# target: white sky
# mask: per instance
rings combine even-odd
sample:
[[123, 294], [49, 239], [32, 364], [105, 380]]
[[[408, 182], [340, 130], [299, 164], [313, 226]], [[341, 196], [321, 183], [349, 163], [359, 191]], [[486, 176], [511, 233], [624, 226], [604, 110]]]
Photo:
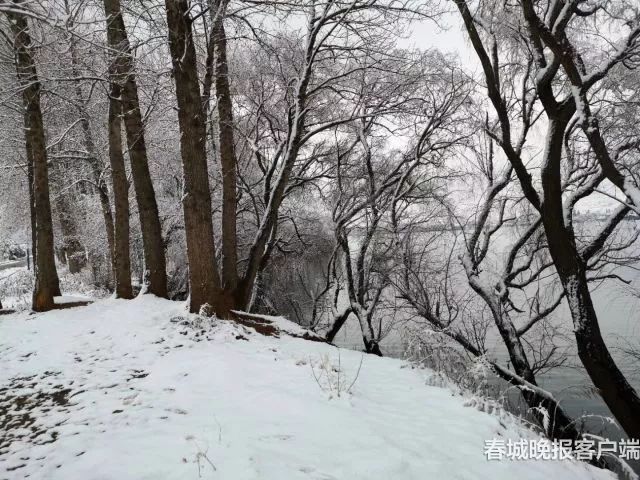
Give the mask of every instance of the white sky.
[[[461, 19], [457, 11], [451, 11], [440, 18], [437, 25], [431, 21], [426, 21], [412, 26], [412, 30], [405, 39], [401, 40], [399, 44], [404, 47], [414, 47], [422, 49], [436, 48], [445, 53], [457, 55], [460, 60], [461, 64], [465, 70], [476, 78], [480, 78], [481, 73], [481, 65], [468, 39]], [[616, 208], [619, 204], [610, 198], [597, 193], [581, 201], [578, 209], [582, 211], [591, 210], [604, 210]], [[536, 150], [536, 155], [539, 159], [544, 147], [544, 125], [540, 124], [532, 130], [530, 145], [538, 144], [540, 148]], [[607, 181], [601, 188], [612, 194], [618, 194], [619, 198], [623, 198], [613, 185]]]

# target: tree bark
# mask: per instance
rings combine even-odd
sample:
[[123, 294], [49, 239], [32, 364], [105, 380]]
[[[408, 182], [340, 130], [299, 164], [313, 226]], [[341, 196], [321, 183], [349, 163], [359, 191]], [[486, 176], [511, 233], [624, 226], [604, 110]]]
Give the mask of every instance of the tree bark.
[[334, 339], [341, 329], [346, 322], [349, 316], [353, 311], [351, 308], [347, 308], [342, 312], [335, 316], [332, 324], [326, 334], [325, 338], [328, 343], [333, 343]]
[[128, 191], [129, 187], [125, 167], [124, 157], [122, 149], [122, 123], [121, 119], [122, 107], [120, 99], [121, 93], [119, 85], [113, 82], [110, 95], [108, 120], [109, 124], [109, 155], [113, 188], [115, 217], [114, 228], [114, 247], [112, 253], [112, 259], [115, 282], [115, 292], [116, 298], [131, 299], [133, 295], [131, 280], [130, 249], [129, 236], [130, 232]]
[[[536, 378], [525, 352], [524, 348], [513, 323], [509, 319], [505, 319], [500, 305], [489, 297], [490, 292], [481, 292], [480, 295], [490, 308], [495, 323], [506, 347], [512, 367], [518, 377], [522, 378], [531, 385], [538, 386]], [[568, 439], [575, 440], [581, 438], [574, 420], [568, 416], [555, 400], [541, 395], [525, 388], [521, 390], [523, 398], [541, 425], [545, 424], [545, 410], [548, 417], [549, 428], [546, 434], [553, 439]], [[477, 291], [471, 280], [472, 288]], [[507, 380], [513, 383], [513, 378]]]
[[544, 198], [542, 212], [543, 222], [549, 245], [549, 251], [564, 289], [573, 321], [579, 356], [594, 385], [624, 431], [632, 438], [640, 438], [640, 398], [635, 390], [629, 383], [614, 361], [603, 339], [588, 285], [586, 273], [587, 266], [576, 246], [574, 235], [565, 225], [562, 198], [560, 166], [564, 133], [568, 122], [575, 111], [575, 106], [571, 99], [556, 116], [548, 111], [549, 122], [544, 164], [541, 173]]
[[378, 341], [375, 339], [371, 339], [363, 338], [363, 339], [365, 346], [365, 352], [367, 353], [376, 355], [382, 357], [383, 355], [380, 348]]
[[[237, 161], [234, 142], [232, 104], [228, 72], [227, 49], [227, 40], [223, 22], [224, 18], [224, 12], [216, 12], [213, 20], [211, 40], [213, 48], [215, 88], [218, 129], [217, 127], [219, 155], [222, 177], [223, 202], [222, 207], [222, 289], [234, 296], [238, 281], [237, 264], [236, 199], [236, 165]], [[218, 4], [218, 9], [221, 8], [220, 2], [213, 2]]]
[[142, 118], [131, 50], [124, 24], [119, 0], [104, 0], [105, 14], [107, 18], [107, 36], [109, 45], [116, 52], [113, 59], [115, 69], [122, 87], [122, 102], [129, 155], [131, 163], [131, 170], [139, 212], [142, 235], [146, 275], [148, 283], [146, 292], [167, 298], [166, 260], [161, 226], [153, 184], [150, 176]]
[[578, 354], [591, 379], [605, 402], [620, 425], [630, 438], [640, 438], [640, 399], [635, 389], [631, 386], [614, 361], [604, 341], [597, 321], [597, 317], [587, 285], [586, 275], [583, 271], [576, 274], [561, 275], [571, 313], [574, 320], [574, 330], [578, 348]]
[[204, 113], [198, 78], [196, 55], [189, 12], [189, 2], [185, 0], [165, 0], [169, 37], [169, 41], [178, 106], [178, 114], [184, 185], [183, 206], [190, 284], [190, 312], [197, 312], [206, 304], [210, 305], [218, 316], [228, 316], [233, 305], [222, 301], [215, 250], [208, 171], [206, 153], [206, 118]]
[[33, 187], [34, 173], [33, 157], [30, 146], [27, 141], [26, 146], [27, 170], [28, 189], [29, 197], [30, 226], [31, 228], [31, 247], [33, 262], [35, 266], [37, 254], [37, 233], [35, 203], [35, 199]]
[[55, 263], [53, 229], [49, 191], [49, 179], [44, 128], [40, 103], [40, 95], [41, 89], [34, 60], [27, 19], [21, 14], [14, 12], [7, 12], [14, 37], [14, 45], [17, 76], [21, 87], [24, 112], [25, 139], [28, 160], [32, 167], [33, 174], [31, 191], [34, 217], [31, 224], [35, 226], [34, 273], [34, 289], [32, 299], [32, 307], [34, 311], [45, 311], [54, 308], [54, 296], [61, 294]]

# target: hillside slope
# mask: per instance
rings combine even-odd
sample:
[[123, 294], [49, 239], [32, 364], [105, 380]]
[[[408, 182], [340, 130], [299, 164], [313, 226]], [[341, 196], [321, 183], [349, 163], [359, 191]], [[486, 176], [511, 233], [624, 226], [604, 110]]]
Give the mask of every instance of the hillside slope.
[[465, 399], [446, 389], [425, 385], [425, 372], [408, 368], [404, 362], [376, 357], [291, 337], [265, 337], [219, 320], [200, 329], [178, 303], [147, 297], [131, 301], [103, 300], [86, 307], [35, 315], [15, 314], [0, 319], [0, 479], [97, 480], [223, 479], [227, 480], [364, 479], [564, 479], [613, 478], [609, 473], [570, 461], [487, 461], [484, 454], [485, 439], [514, 438], [532, 434], [465, 405]]

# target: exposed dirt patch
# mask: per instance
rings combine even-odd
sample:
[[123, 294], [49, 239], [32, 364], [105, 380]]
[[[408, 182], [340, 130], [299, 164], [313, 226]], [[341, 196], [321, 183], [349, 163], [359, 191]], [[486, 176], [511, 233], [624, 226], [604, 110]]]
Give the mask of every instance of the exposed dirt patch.
[[7, 384], [0, 387], [0, 454], [5, 453], [14, 441], [24, 441], [34, 444], [45, 444], [54, 442], [59, 437], [55, 427], [62, 424], [65, 420], [53, 425], [43, 425], [37, 422], [43, 412], [48, 412], [54, 409], [62, 413], [67, 412], [70, 405], [70, 398], [71, 388], [46, 380], [55, 378], [60, 372], [45, 372], [39, 376], [20, 377], [12, 378]]

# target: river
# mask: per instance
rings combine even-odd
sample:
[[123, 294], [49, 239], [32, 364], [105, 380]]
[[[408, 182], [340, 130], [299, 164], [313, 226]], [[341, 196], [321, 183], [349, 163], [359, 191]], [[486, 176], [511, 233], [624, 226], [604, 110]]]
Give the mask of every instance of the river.
[[[572, 323], [567, 306], [563, 303], [554, 313], [551, 322], [555, 325], [564, 329], [566, 333], [565, 339], [558, 340], [561, 347], [566, 349], [567, 366], [559, 367], [537, 377], [542, 387], [552, 392], [571, 416], [579, 418], [589, 432], [614, 440], [619, 440], [627, 437], [612, 420], [610, 411], [595, 390], [577, 355], [572, 330]], [[619, 281], [609, 280], [591, 289], [602, 333], [616, 363], [636, 389], [640, 392], [640, 362], [623, 353], [618, 347], [626, 345], [635, 345], [640, 351], [640, 298], [633, 295], [634, 288], [640, 293], [640, 271], [627, 267], [621, 267], [615, 271], [626, 280], [632, 282], [628, 286]], [[362, 350], [359, 326], [351, 319], [336, 340], [339, 345]], [[383, 352], [391, 357], [403, 357], [405, 349], [401, 339], [402, 322], [400, 321], [395, 331], [382, 342]], [[488, 356], [504, 365], [508, 365], [508, 355], [495, 329], [490, 331], [487, 338]], [[630, 231], [635, 228], [635, 222], [625, 222], [624, 228]], [[640, 461], [630, 462], [635, 471], [640, 473]], [[466, 288], [466, 279], [461, 276], [456, 280]]]

